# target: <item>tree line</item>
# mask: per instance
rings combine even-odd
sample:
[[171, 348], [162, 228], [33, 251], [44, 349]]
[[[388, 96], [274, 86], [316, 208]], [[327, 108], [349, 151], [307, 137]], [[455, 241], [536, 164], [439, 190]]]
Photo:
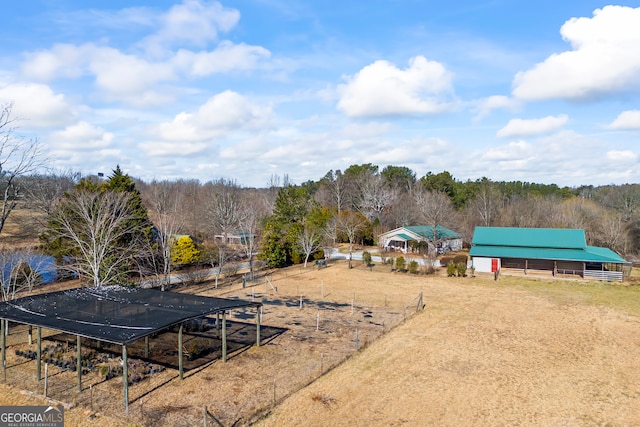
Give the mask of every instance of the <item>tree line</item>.
[[[169, 286], [172, 269], [193, 265], [223, 267], [236, 258], [250, 263], [252, 273], [255, 261], [274, 268], [321, 258], [339, 243], [375, 245], [378, 234], [403, 225], [439, 225], [458, 231], [468, 243], [476, 226], [579, 228], [585, 230], [588, 244], [609, 247], [626, 256], [637, 254], [640, 247], [640, 185], [634, 184], [571, 188], [523, 182], [495, 182], [485, 178], [464, 182], [456, 180], [449, 172], [429, 173], [419, 179], [408, 167], [388, 166], [380, 171], [373, 164], [351, 165], [344, 171], [330, 171], [321, 179], [296, 185], [274, 176], [270, 185], [264, 188], [245, 188], [231, 180], [221, 179], [204, 183], [193, 180], [159, 181], [146, 182], [130, 177], [117, 166], [108, 178], [82, 177], [76, 172], [22, 175], [14, 184], [24, 189], [24, 197], [12, 200], [40, 213], [39, 249], [55, 257], [61, 265], [78, 274], [94, 286], [153, 278], [164, 289]], [[242, 244], [231, 244], [228, 237], [242, 234]], [[217, 274], [223, 274], [224, 268], [217, 268]]]
[[[53, 255], [60, 266], [80, 276], [85, 283], [96, 286], [145, 280], [167, 289], [172, 271], [194, 265], [215, 267], [216, 279], [234, 264], [229, 261], [242, 259], [248, 262], [251, 276], [256, 263], [279, 267], [325, 257], [338, 243], [347, 242], [351, 253], [355, 244], [375, 245], [379, 234], [406, 225], [444, 226], [460, 233], [468, 243], [476, 226], [579, 228], [585, 230], [588, 244], [608, 247], [627, 257], [635, 257], [640, 250], [640, 184], [570, 187], [517, 181], [493, 181], [486, 177], [462, 182], [446, 171], [418, 176], [409, 167], [388, 165], [382, 169], [370, 163], [349, 166], [344, 170], [331, 170], [317, 180], [294, 185], [287, 176], [273, 175], [263, 188], [247, 188], [230, 179], [219, 179], [202, 183], [196, 180], [153, 181], [145, 182], [127, 175], [117, 166], [108, 177], [84, 176], [76, 172], [46, 170], [38, 141], [16, 137], [10, 116], [10, 108], [0, 115], [0, 189], [3, 199], [0, 220], [0, 254], [16, 252], [1, 243], [6, 225], [14, 209], [21, 208], [33, 213], [32, 220], [21, 218], [12, 224], [34, 232], [38, 239], [29, 250]], [[34, 280], [26, 267], [12, 256], [0, 279], [6, 300], [7, 289], [32, 285]]]

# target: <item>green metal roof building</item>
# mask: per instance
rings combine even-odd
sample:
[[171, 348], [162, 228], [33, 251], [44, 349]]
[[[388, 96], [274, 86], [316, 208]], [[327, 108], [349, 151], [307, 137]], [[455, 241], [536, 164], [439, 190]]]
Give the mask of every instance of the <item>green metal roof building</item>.
[[526, 274], [533, 271], [540, 272], [548, 272], [554, 276], [565, 276], [570, 275], [609, 281], [622, 281], [624, 269], [629, 263], [611, 249], [587, 245], [584, 230], [578, 229], [524, 228], [488, 227], [475, 227], [470, 254], [475, 270], [479, 272], [490, 272], [514, 270], [521, 270]]

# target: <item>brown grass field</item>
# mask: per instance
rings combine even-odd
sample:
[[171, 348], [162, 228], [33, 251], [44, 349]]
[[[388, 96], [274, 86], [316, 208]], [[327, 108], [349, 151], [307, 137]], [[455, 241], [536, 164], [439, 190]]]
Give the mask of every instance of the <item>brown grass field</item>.
[[[203, 292], [214, 296], [252, 298], [265, 302], [262, 325], [285, 330], [259, 346], [234, 351], [226, 364], [218, 360], [187, 372], [185, 380], [179, 380], [174, 369], [130, 387], [129, 415], [125, 415], [120, 378], [102, 382], [90, 375], [84, 380], [82, 393], [75, 392], [74, 375], [63, 371], [51, 377], [51, 398], [76, 405], [65, 411], [67, 426], [202, 426], [205, 407], [222, 425], [297, 426], [471, 426], [484, 425], [640, 426], [640, 290], [636, 276], [624, 284], [603, 284], [594, 282], [521, 277], [469, 277], [417, 276], [391, 272], [383, 266], [349, 268], [341, 261], [322, 270], [294, 267], [271, 276], [272, 288], [263, 281], [248, 289], [236, 285]], [[34, 381], [34, 362], [18, 363], [10, 348], [6, 385], [0, 380], [0, 405], [42, 405], [46, 401], [20, 393], [20, 389], [41, 393], [42, 385]], [[22, 335], [13, 330], [9, 342], [18, 347]], [[426, 309], [417, 312], [421, 293]], [[253, 320], [239, 317], [235, 319], [253, 325]], [[218, 425], [210, 418], [207, 425]]]

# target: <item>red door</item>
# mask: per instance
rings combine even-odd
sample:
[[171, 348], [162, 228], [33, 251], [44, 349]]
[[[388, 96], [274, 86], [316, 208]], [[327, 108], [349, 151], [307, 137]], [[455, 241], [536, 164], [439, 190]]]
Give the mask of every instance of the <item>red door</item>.
[[498, 259], [493, 258], [491, 261], [491, 272], [495, 272], [494, 273], [498, 271]]

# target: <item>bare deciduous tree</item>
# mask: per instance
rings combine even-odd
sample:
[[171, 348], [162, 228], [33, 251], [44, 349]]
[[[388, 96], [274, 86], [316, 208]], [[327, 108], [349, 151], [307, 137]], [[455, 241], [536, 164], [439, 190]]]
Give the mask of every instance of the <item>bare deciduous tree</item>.
[[209, 191], [207, 209], [210, 224], [214, 235], [221, 236], [217, 239], [218, 259], [218, 266], [215, 281], [217, 287], [219, 276], [230, 254], [228, 246], [228, 237], [229, 233], [239, 228], [239, 220], [240, 188], [235, 181], [228, 181], [221, 179], [213, 184]]
[[388, 222], [384, 228], [379, 234], [391, 228], [414, 225], [417, 220], [415, 210], [411, 208], [414, 204], [414, 200], [411, 193], [400, 193], [396, 199], [394, 200], [387, 216]]
[[346, 234], [349, 241], [349, 253], [348, 266], [350, 270], [352, 267], [352, 261], [353, 245], [360, 231], [363, 230], [366, 224], [366, 219], [362, 214], [346, 210], [343, 210], [339, 216], [338, 214], [337, 224], [338, 230]]
[[445, 192], [437, 191], [429, 191], [421, 188], [413, 192], [417, 210], [417, 214], [423, 224], [432, 228], [432, 232], [430, 237], [429, 242], [433, 250], [437, 249], [439, 244], [443, 237], [438, 233], [438, 226], [451, 226], [450, 224], [455, 224], [455, 220], [457, 213], [451, 201]]
[[518, 196], [511, 199], [502, 211], [500, 216], [502, 226], [513, 227], [520, 227], [537, 228], [550, 226], [550, 218], [556, 217], [559, 204], [558, 199], [534, 195], [527, 195], [525, 196]]
[[484, 226], [492, 226], [496, 221], [502, 200], [502, 196], [498, 190], [492, 183], [487, 180], [480, 182], [480, 184], [474, 198], [471, 200], [470, 205], [471, 209], [477, 214], [480, 224]]
[[382, 219], [384, 211], [397, 199], [397, 191], [385, 185], [380, 176], [372, 174], [363, 174], [357, 182], [358, 189], [358, 193], [356, 205], [359, 211], [370, 221], [376, 218]]
[[347, 183], [344, 176], [340, 170], [336, 170], [335, 173], [333, 171], [329, 171], [319, 182], [319, 188], [315, 196], [316, 200], [322, 204], [331, 208], [335, 208], [338, 213], [339, 213], [343, 210], [347, 196]]
[[593, 201], [580, 197], [576, 197], [563, 202], [559, 207], [559, 212], [557, 220], [559, 227], [577, 229], [583, 229], [591, 226], [593, 219], [595, 213], [596, 215], [597, 204]]
[[2, 192], [2, 205], [0, 209], [0, 234], [7, 219], [16, 206], [20, 191], [18, 183], [19, 178], [34, 172], [44, 164], [46, 160], [42, 152], [42, 148], [37, 139], [29, 139], [16, 135], [15, 119], [12, 115], [12, 103], [0, 107], [0, 192]]
[[298, 244], [302, 250], [305, 255], [305, 258], [303, 268], [306, 269], [309, 257], [312, 253], [319, 249], [321, 245], [321, 239], [322, 232], [315, 227], [310, 224], [305, 223], [301, 229], [297, 240]]
[[163, 292], [170, 286], [171, 264], [171, 253], [173, 246], [173, 240], [176, 234], [180, 232], [184, 224], [182, 195], [173, 184], [168, 181], [153, 181], [149, 186], [146, 192], [146, 202], [150, 209], [149, 213], [156, 232], [156, 240], [161, 259], [160, 266], [162, 270], [161, 289]]
[[267, 209], [263, 198], [259, 197], [255, 194], [245, 192], [240, 201], [238, 208], [238, 223], [240, 231], [244, 234], [243, 248], [249, 264], [249, 279], [254, 280], [254, 259], [258, 244], [258, 239], [260, 232], [260, 220], [266, 215]]
[[183, 202], [183, 206], [184, 232], [196, 236], [199, 231], [205, 231], [207, 219], [202, 205], [203, 195], [203, 188], [198, 180], [190, 180], [180, 179], [175, 182], [177, 191], [181, 193]]
[[595, 232], [595, 240], [597, 244], [611, 249], [619, 253], [624, 253], [627, 248], [627, 235], [623, 212], [603, 212], [599, 219], [599, 225]]
[[626, 223], [635, 217], [640, 209], [640, 184], [625, 184], [620, 186], [606, 186], [599, 189], [597, 195], [597, 199], [601, 205], [618, 210], [623, 214], [623, 219]]
[[4, 247], [0, 247], [0, 294], [3, 301], [15, 299], [19, 293], [24, 291], [31, 292], [33, 288], [43, 283], [44, 273], [53, 273], [53, 267], [47, 257], [39, 253], [32, 247], [24, 247], [17, 250]]
[[[135, 236], [140, 236], [140, 224], [129, 207], [132, 197], [128, 192], [94, 191], [85, 190], [70, 193], [63, 203], [51, 215], [49, 232], [54, 239], [58, 238], [70, 243], [75, 255], [65, 267], [85, 278], [95, 287], [116, 283], [120, 277], [123, 267], [129, 265], [132, 259], [140, 255], [141, 242]], [[133, 241], [125, 238], [134, 236]], [[125, 245], [122, 240], [128, 240]]]
[[24, 192], [26, 196], [26, 202], [30, 208], [47, 215], [51, 214], [57, 202], [64, 197], [65, 192], [71, 191], [76, 184], [81, 180], [81, 173], [68, 170], [66, 171], [49, 171], [45, 174], [36, 174], [25, 177], [21, 180], [24, 185]]

